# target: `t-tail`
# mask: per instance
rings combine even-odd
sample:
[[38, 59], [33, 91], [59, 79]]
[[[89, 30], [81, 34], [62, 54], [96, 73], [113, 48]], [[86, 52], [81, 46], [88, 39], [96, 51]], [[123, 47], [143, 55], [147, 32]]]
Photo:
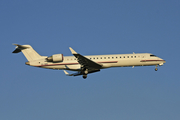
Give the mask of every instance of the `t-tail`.
[[16, 49], [11, 53], [17, 53], [22, 52], [28, 61], [38, 60], [39, 59], [44, 58], [36, 52], [30, 45], [24, 45], [12, 44], [16, 46]]

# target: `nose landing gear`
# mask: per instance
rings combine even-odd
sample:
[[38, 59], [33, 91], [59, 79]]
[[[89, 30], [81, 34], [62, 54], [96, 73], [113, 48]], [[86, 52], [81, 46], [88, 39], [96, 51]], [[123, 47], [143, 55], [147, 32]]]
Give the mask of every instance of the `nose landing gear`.
[[158, 69], [156, 64], [155, 71], [159, 70]]

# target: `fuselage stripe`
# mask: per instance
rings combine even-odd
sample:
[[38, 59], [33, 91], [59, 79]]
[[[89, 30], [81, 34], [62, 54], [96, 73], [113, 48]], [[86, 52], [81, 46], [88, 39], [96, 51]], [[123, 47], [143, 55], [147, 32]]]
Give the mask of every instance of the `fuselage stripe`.
[[[37, 65], [36, 67], [49, 66], [63, 65], [76, 65], [80, 63], [77, 62], [75, 63], [63, 63], [51, 64]], [[105, 61], [103, 62], [96, 62], [99, 63], [117, 63], [119, 61]]]
[[164, 60], [142, 60], [139, 62], [149, 62], [162, 61], [166, 61]]

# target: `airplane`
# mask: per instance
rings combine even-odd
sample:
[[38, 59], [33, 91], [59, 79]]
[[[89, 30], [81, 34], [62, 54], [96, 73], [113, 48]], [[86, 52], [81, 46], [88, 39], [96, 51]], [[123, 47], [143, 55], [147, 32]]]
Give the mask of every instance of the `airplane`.
[[[29, 61], [24, 64], [36, 67], [45, 68], [51, 69], [64, 70], [64, 73], [68, 76], [77, 76], [82, 75], [84, 79], [86, 79], [88, 74], [100, 71], [100, 69], [104, 69], [114, 67], [127, 67], [144, 66], [155, 66], [155, 71], [159, 70], [158, 69], [157, 66], [162, 66], [166, 61], [150, 53], [141, 53], [125, 54], [119, 54], [99, 55], [90, 55], [84, 56], [78, 53], [70, 47], [69, 48], [71, 52], [74, 56], [63, 56], [63, 54], [54, 54], [50, 57], [46, 56], [42, 56], [37, 53], [30, 45], [26, 45], [12, 44], [16, 46], [16, 49], [11, 53], [17, 53], [22, 52], [27, 59]], [[77, 71], [77, 73], [70, 74], [65, 70]]]

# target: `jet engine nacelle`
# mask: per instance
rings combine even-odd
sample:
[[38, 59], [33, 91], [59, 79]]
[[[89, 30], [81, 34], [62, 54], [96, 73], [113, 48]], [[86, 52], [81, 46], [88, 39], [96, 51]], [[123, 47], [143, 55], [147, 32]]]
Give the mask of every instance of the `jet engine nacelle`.
[[55, 54], [47, 58], [47, 61], [52, 62], [62, 62], [63, 60], [63, 54]]

